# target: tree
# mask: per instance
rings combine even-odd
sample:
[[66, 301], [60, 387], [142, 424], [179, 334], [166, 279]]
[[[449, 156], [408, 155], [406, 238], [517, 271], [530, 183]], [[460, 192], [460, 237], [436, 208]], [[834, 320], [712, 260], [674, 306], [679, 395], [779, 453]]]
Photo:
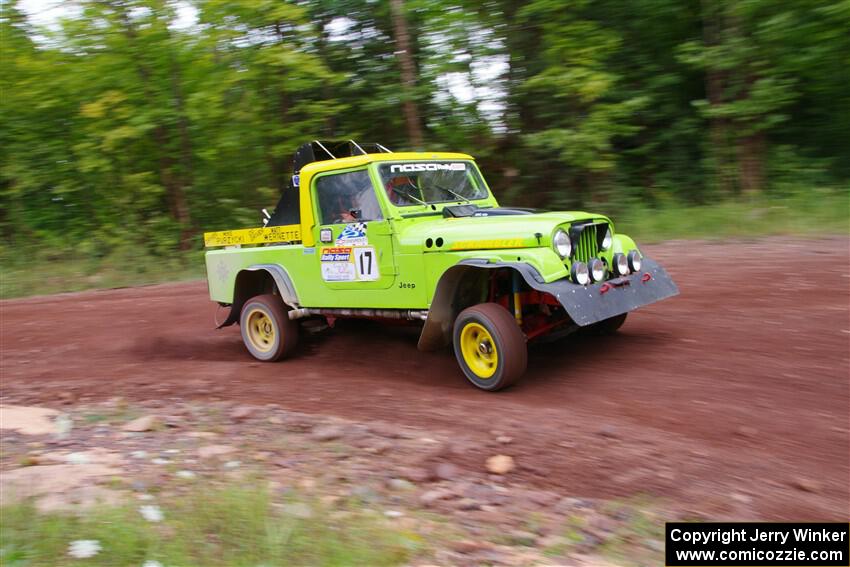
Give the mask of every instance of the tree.
[[188, 30], [175, 27], [180, 0], [76, 0], [57, 31], [32, 28], [16, 1], [5, 2], [0, 17], [0, 71], [4, 79], [0, 108], [0, 228], [4, 242], [25, 242], [57, 256], [72, 251], [95, 258], [129, 246], [164, 256], [197, 243], [201, 231], [259, 223], [257, 208], [272, 206], [290, 182], [292, 151], [302, 142], [322, 136], [381, 142], [396, 150], [415, 146], [475, 153], [501, 199], [534, 206], [580, 206], [616, 195], [659, 205], [673, 199], [695, 202], [798, 191], [800, 186], [847, 185], [850, 169], [850, 91], [846, 87], [846, 61], [850, 48], [850, 11], [843, 1], [634, 0], [626, 6], [614, 0], [532, 0], [524, 4], [503, 0], [298, 0], [191, 0], [200, 20]]
[[404, 92], [404, 98], [403, 105], [408, 134], [412, 146], [422, 150], [423, 140], [419, 114], [413, 95], [416, 85], [416, 71], [410, 47], [407, 20], [402, 0], [390, 0], [390, 6], [397, 49], [396, 53], [399, 59], [401, 70], [401, 81]]
[[726, 163], [732, 156], [724, 151], [728, 145], [737, 149], [737, 188], [744, 193], [756, 193], [764, 188], [768, 132], [786, 119], [784, 111], [799, 95], [796, 78], [784, 68], [775, 50], [785, 40], [774, 35], [772, 20], [794, 18], [794, 10], [790, 3], [780, 4], [764, 1], [741, 3], [722, 1], [703, 4], [704, 38], [702, 42], [687, 42], [681, 48], [682, 59], [705, 72], [707, 98], [697, 102], [702, 113], [712, 124], [711, 146], [721, 190], [728, 191], [729, 181]]
[[[583, 194], [598, 192], [618, 166], [614, 143], [617, 137], [633, 135], [638, 129], [630, 119], [647, 102], [642, 98], [616, 89], [621, 77], [611, 68], [610, 61], [622, 47], [620, 35], [593, 19], [594, 6], [588, 0], [577, 0], [567, 3], [551, 0], [535, 0], [522, 7], [516, 14], [516, 24], [536, 30], [534, 46], [526, 40], [523, 57], [511, 60], [511, 66], [519, 66], [513, 79], [515, 111], [524, 141], [532, 152], [538, 175], [533, 175], [538, 188], [549, 201], [562, 205], [579, 203]], [[558, 170], [540, 165], [554, 160], [562, 165]]]

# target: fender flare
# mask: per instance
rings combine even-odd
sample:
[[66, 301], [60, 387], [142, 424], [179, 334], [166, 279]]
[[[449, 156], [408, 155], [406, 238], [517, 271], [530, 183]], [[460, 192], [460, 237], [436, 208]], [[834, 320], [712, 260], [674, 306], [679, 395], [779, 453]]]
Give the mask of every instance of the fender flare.
[[295, 287], [287, 271], [281, 266], [277, 264], [256, 264], [243, 269], [237, 273], [234, 284], [234, 296], [228, 316], [217, 328], [222, 328], [236, 323], [239, 319], [242, 306], [251, 296], [251, 290], [244, 285], [240, 285], [240, 281], [244, 281], [245, 275], [260, 272], [265, 272], [270, 275], [281, 298], [285, 304], [294, 309], [300, 307]]
[[511, 268], [517, 271], [531, 288], [536, 288], [545, 282], [537, 270], [529, 264], [521, 262], [502, 262], [494, 263], [482, 258], [468, 258], [459, 262], [444, 272], [437, 285], [418, 343], [418, 349], [422, 351], [436, 350], [446, 346], [451, 342], [452, 330], [455, 319], [461, 309], [457, 306], [455, 300], [459, 284], [474, 271]]

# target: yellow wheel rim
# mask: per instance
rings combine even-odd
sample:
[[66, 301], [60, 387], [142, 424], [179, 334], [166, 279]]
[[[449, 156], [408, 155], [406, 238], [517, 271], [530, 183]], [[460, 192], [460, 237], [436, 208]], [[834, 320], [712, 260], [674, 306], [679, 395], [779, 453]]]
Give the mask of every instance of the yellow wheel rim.
[[498, 354], [495, 343], [489, 331], [479, 323], [469, 322], [463, 327], [460, 337], [460, 345], [464, 361], [470, 370], [478, 377], [482, 379], [490, 379], [496, 371], [498, 364]]
[[254, 309], [247, 315], [247, 335], [253, 347], [262, 352], [270, 352], [274, 346], [276, 333], [275, 326], [271, 318], [263, 311], [259, 309]]

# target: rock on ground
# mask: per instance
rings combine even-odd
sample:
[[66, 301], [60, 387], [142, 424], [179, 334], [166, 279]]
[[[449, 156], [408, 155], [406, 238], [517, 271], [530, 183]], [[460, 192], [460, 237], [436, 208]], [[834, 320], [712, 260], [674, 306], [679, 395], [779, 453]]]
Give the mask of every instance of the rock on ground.
[[512, 457], [505, 455], [494, 455], [496, 456], [489, 457], [486, 462], [486, 468], [490, 473], [502, 475], [512, 471], [515, 467], [514, 459]]
[[218, 445], [208, 445], [197, 448], [197, 456], [202, 459], [206, 459], [228, 454], [233, 453], [236, 449], [234, 446], [217, 444]]
[[252, 416], [255, 412], [255, 408], [251, 406], [238, 406], [231, 411], [230, 416], [232, 420], [237, 421], [242, 421], [247, 419]]
[[148, 415], [136, 419], [125, 424], [122, 428], [123, 431], [132, 432], [143, 432], [153, 430], [159, 425], [160, 421], [159, 417], [155, 415]]
[[436, 465], [433, 470], [433, 478], [436, 480], [455, 480], [460, 475], [460, 471], [457, 466], [451, 463], [441, 462]]
[[124, 464], [125, 460], [119, 453], [100, 447], [96, 447], [82, 451], [71, 452], [63, 451], [59, 451], [44, 453], [38, 457], [38, 461], [47, 464], [69, 464], [76, 465], [95, 464], [118, 467]]
[[321, 441], [329, 441], [337, 439], [343, 436], [344, 432], [342, 428], [334, 425], [322, 425], [314, 428], [311, 435], [314, 440]]
[[4, 505], [28, 498], [36, 498], [36, 506], [43, 510], [52, 510], [68, 508], [75, 504], [85, 506], [104, 501], [113, 502], [117, 499], [118, 493], [95, 485], [98, 483], [121, 474], [121, 470], [104, 464], [89, 463], [91, 464], [73, 464], [39, 465], [4, 471], [0, 478], [0, 504]]
[[0, 429], [11, 429], [27, 435], [37, 435], [54, 434], [58, 433], [54, 420], [61, 412], [47, 408], [18, 406], [0, 405]]

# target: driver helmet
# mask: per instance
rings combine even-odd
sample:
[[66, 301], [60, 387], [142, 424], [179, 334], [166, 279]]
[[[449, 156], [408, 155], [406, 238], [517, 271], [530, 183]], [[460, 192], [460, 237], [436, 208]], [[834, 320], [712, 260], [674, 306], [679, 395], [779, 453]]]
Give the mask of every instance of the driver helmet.
[[392, 178], [386, 183], [387, 192], [390, 199], [394, 204], [407, 204], [412, 201], [404, 195], [404, 191], [413, 191], [417, 196], [419, 193], [419, 189], [414, 178], [406, 175], [400, 175]]

